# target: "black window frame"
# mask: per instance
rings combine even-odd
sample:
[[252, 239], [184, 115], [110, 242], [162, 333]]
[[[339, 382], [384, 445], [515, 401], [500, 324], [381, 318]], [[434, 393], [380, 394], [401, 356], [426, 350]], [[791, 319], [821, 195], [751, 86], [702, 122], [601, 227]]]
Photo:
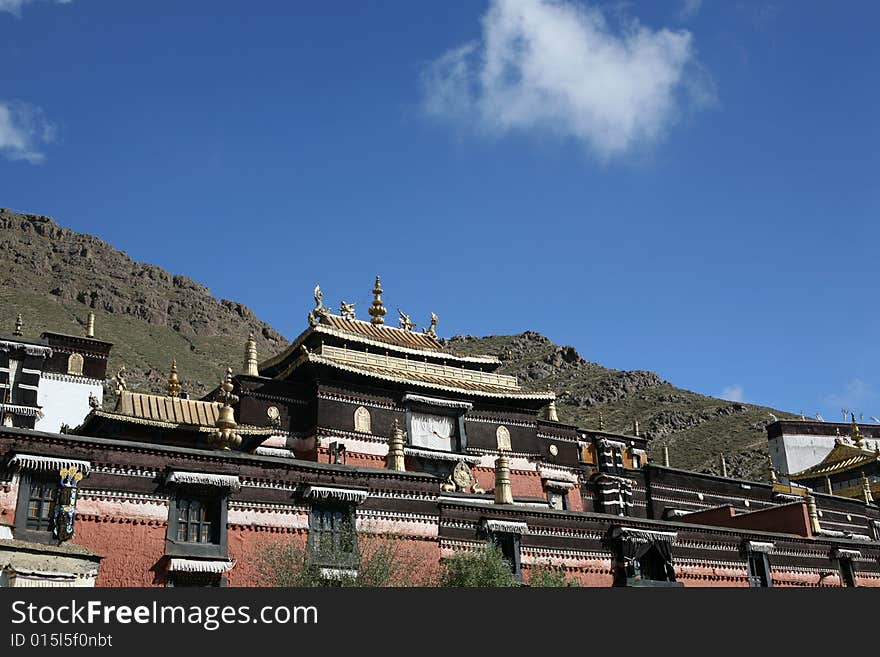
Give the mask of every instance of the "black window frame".
[[764, 552], [749, 550], [746, 555], [749, 585], [750, 588], [772, 588], [773, 584], [771, 567], [769, 561], [768, 555]]
[[[229, 490], [211, 486], [185, 485], [175, 485], [169, 501], [169, 510], [167, 526], [165, 553], [170, 556], [213, 558], [226, 558], [228, 536], [227, 527]], [[210, 506], [210, 522], [213, 526], [211, 542], [196, 542], [179, 539], [179, 514], [182, 501], [198, 501], [205, 507]]]
[[[349, 502], [332, 500], [311, 503], [309, 511], [309, 530], [307, 540], [307, 547], [312, 563], [318, 567], [336, 569], [355, 570], [359, 568], [360, 557], [356, 527], [356, 505]], [[329, 553], [322, 551], [328, 536], [331, 544]], [[330, 527], [326, 527], [328, 518]], [[338, 521], [340, 526], [333, 526]]]
[[[568, 490], [564, 490], [547, 487], [547, 498], [551, 508], [555, 510], [569, 511], [569, 507]], [[553, 505], [553, 496], [557, 496], [562, 500], [562, 505], [560, 509], [556, 509]]]
[[511, 573], [521, 582], [523, 578], [521, 559], [521, 538], [520, 534], [513, 532], [504, 532], [487, 530], [488, 537], [489, 541], [501, 551], [504, 558], [511, 570]]
[[[14, 523], [14, 532], [17, 539], [41, 543], [49, 543], [56, 542], [54, 533], [60, 484], [60, 474], [56, 472], [50, 472], [22, 470], [19, 476], [19, 484]], [[29, 512], [33, 488], [38, 482], [41, 487], [52, 489], [52, 500], [45, 527], [31, 526], [33, 521], [29, 519]]]
[[[460, 454], [466, 451], [468, 444], [465, 422], [465, 417], [468, 409], [443, 407], [414, 401], [406, 402], [405, 418], [406, 434], [406, 447], [428, 450], [446, 454]], [[456, 426], [456, 434], [453, 438], [455, 443], [449, 451], [439, 450], [413, 445], [412, 440], [413, 433], [412, 428], [412, 416], [414, 412], [418, 414], [440, 416], [454, 418]]]
[[853, 558], [848, 556], [840, 556], [837, 558], [838, 564], [838, 568], [841, 585], [842, 587], [851, 588], [857, 587], [855, 566]]

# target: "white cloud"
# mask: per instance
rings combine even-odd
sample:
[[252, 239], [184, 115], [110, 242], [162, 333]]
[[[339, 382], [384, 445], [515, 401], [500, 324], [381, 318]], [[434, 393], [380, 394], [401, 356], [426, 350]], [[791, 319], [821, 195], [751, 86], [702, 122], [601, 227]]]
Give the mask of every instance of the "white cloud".
[[880, 402], [880, 395], [876, 389], [870, 383], [858, 378], [854, 378], [846, 384], [843, 392], [836, 393], [829, 395], [826, 399], [826, 404], [855, 412], [858, 418], [859, 413], [855, 411], [863, 410], [866, 416], [869, 411], [876, 415], [880, 414], [875, 412], [876, 408], [864, 408], [867, 406]]
[[691, 19], [699, 12], [702, 6], [702, 0], [682, 0], [678, 13], [679, 20], [684, 21]]
[[734, 384], [723, 389], [719, 397], [723, 399], [734, 402], [745, 402], [744, 392], [742, 386], [737, 384]]
[[42, 110], [32, 105], [16, 101], [0, 101], [0, 154], [11, 160], [24, 160], [36, 165], [45, 160], [45, 156], [41, 149], [45, 145], [54, 141], [56, 133], [56, 127], [45, 118]]
[[[16, 16], [20, 16], [22, 7], [27, 4], [29, 4], [35, 0], [0, 0], [0, 12], [5, 12], [10, 13]], [[69, 4], [73, 0], [52, 0], [56, 4]]]
[[462, 122], [487, 134], [524, 133], [548, 133], [577, 140], [604, 160], [658, 140], [675, 120], [685, 99], [697, 106], [715, 99], [711, 81], [696, 61], [691, 35], [688, 31], [653, 30], [630, 18], [614, 28], [599, 9], [565, 0], [493, 0], [482, 21], [482, 38], [453, 48], [429, 64], [422, 73], [425, 112], [434, 117]]

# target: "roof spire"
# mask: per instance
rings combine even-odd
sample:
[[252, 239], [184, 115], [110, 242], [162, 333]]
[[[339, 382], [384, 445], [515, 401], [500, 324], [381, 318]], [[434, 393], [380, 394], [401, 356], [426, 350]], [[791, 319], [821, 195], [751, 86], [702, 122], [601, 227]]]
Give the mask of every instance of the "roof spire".
[[244, 373], [251, 376], [259, 376], [258, 368], [256, 344], [254, 334], [251, 332], [248, 337], [246, 347]]
[[14, 336], [23, 336], [23, 321], [22, 314], [18, 313], [16, 318], [15, 329], [13, 333]]
[[666, 467], [670, 467], [670, 460], [669, 455], [668, 446], [664, 445], [663, 448], [663, 465]]
[[723, 453], [720, 453], [719, 458], [719, 462], [720, 466], [721, 476], [726, 478], [728, 477], [727, 464], [726, 460]]
[[89, 312], [88, 316], [87, 325], [86, 337], [90, 338], [94, 338], [95, 317], [94, 312]]
[[213, 447], [224, 450], [229, 450], [241, 445], [242, 439], [234, 430], [237, 426], [234, 416], [233, 404], [238, 402], [238, 396], [233, 394], [234, 385], [231, 368], [227, 368], [225, 376], [218, 390], [217, 400], [221, 405], [216, 422], [217, 432], [209, 437], [209, 442]]
[[[544, 409], [543, 414], [543, 419], [555, 422], [559, 422], [556, 404], [554, 396], [547, 405]], [[551, 392], [551, 389], [548, 383], [547, 388], [548, 392]]]
[[386, 315], [387, 311], [383, 304], [381, 296], [383, 292], [380, 277], [377, 273], [374, 290], [372, 292], [374, 296], [374, 299], [368, 312], [371, 317], [371, 323], [375, 325], [380, 325], [384, 324], [384, 316]]
[[178, 397], [181, 391], [181, 387], [178, 375], [178, 371], [176, 363], [176, 358], [172, 360], [171, 368], [167, 382], [166, 389], [167, 396], [172, 397]]
[[872, 495], [871, 486], [866, 473], [863, 470], [862, 474], [863, 484], [863, 494], [864, 500], [866, 504], [870, 504], [874, 502], [874, 499]]
[[857, 447], [862, 447], [862, 438], [863, 438], [858, 425], [855, 418], [854, 413], [851, 413], [852, 435], [851, 436]]

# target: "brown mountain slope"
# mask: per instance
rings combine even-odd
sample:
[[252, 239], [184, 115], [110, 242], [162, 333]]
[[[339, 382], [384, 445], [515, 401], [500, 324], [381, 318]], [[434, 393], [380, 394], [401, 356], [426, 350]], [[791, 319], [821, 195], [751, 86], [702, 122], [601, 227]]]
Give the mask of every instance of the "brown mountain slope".
[[35, 337], [44, 331], [83, 334], [89, 310], [96, 313], [96, 337], [114, 342], [109, 371], [115, 372], [124, 363], [130, 386], [154, 391], [163, 385], [172, 358], [177, 358], [184, 389], [199, 394], [216, 385], [226, 367], [241, 368], [247, 334], [253, 331], [262, 357], [285, 348], [289, 342], [276, 330], [258, 319], [250, 309], [237, 302], [213, 298], [207, 288], [183, 276], [173, 275], [160, 268], [135, 261], [98, 238], [61, 227], [49, 217], [16, 213], [0, 208], [0, 323], [0, 333], [11, 333], [16, 313], [24, 315], [25, 335]]

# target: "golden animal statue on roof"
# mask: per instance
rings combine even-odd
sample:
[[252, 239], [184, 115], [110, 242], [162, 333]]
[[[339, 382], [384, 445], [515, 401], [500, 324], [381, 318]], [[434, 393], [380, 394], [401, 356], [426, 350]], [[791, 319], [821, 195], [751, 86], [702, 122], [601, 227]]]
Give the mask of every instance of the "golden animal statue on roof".
[[409, 331], [413, 331], [416, 325], [411, 319], [411, 317], [398, 308], [399, 318], [399, 328]]
[[127, 389], [126, 382], [124, 377], [124, 373], [126, 369], [124, 364], [112, 378], [115, 385], [115, 392], [117, 396]]
[[349, 303], [343, 300], [340, 303], [340, 316], [345, 319], [350, 320], [356, 319], [355, 309], [356, 303]]
[[315, 308], [309, 312], [308, 321], [311, 326], [316, 326], [325, 317], [331, 312], [323, 304], [323, 293], [319, 285], [315, 285], [314, 292]]
[[423, 333], [428, 336], [437, 339], [436, 327], [439, 321], [438, 316], [433, 312], [431, 312], [431, 319], [430, 324], [428, 328], [423, 329]]

